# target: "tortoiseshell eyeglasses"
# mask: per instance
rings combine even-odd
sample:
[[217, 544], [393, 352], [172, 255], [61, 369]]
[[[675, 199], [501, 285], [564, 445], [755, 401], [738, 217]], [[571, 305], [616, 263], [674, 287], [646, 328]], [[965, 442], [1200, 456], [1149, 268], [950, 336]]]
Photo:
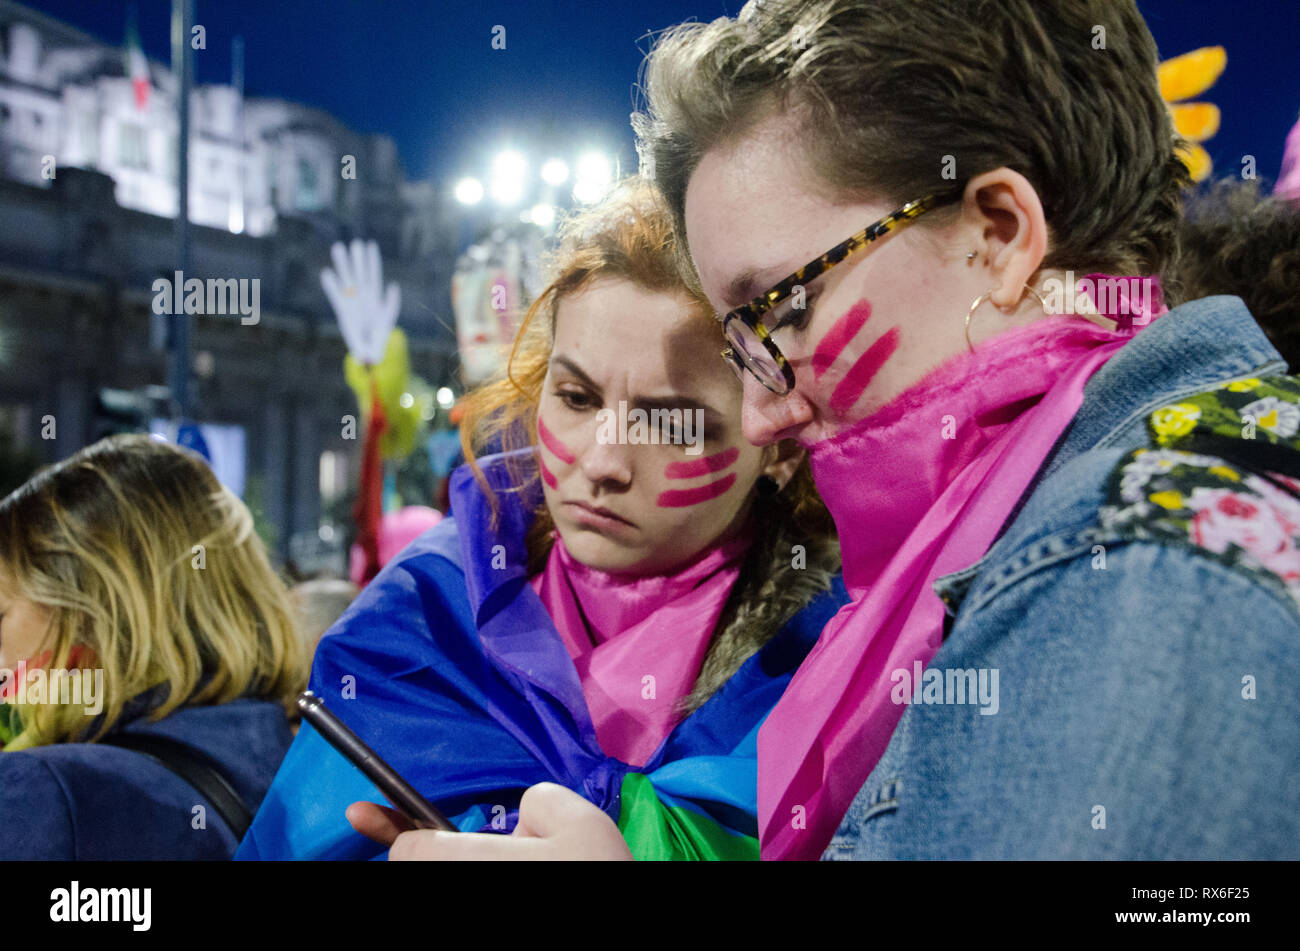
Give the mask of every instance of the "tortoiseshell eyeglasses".
[[748, 370], [769, 390], [779, 395], [789, 393], [795, 386], [794, 371], [772, 338], [776, 331], [794, 321], [795, 311], [804, 307], [806, 298], [797, 291], [872, 242], [909, 224], [927, 210], [960, 200], [964, 189], [956, 188], [911, 202], [862, 230], [802, 267], [750, 302], [718, 317], [729, 346], [721, 352], [724, 359], [743, 381], [744, 371]]

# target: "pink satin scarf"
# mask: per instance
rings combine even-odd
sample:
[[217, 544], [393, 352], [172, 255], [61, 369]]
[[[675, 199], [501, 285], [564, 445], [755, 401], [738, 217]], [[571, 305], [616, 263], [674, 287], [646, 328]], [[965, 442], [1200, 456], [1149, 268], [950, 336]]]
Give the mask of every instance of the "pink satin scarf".
[[723, 608], [754, 536], [747, 532], [706, 550], [684, 569], [668, 575], [638, 576], [597, 571], [574, 560], [557, 534], [545, 568], [531, 582], [549, 613], [576, 667], [599, 742], [604, 753], [633, 766], [643, 766], [677, 723], [676, 703], [692, 691]]
[[1007, 331], [947, 361], [875, 413], [809, 449], [815, 482], [835, 521], [842, 546], [845, 583], [853, 600], [831, 620], [758, 734], [760, 850], [764, 859], [815, 859], [823, 852], [846, 811], [882, 754], [905, 708], [891, 700], [891, 672], [929, 662], [941, 644], [945, 608], [931, 587], [935, 579], [973, 564], [986, 553], [1015, 505], [1082, 404], [1085, 382], [1147, 322], [1165, 311], [1153, 278], [1153, 305], [1136, 319], [1107, 314], [1120, 325], [1112, 330], [1077, 316], [1050, 316]]

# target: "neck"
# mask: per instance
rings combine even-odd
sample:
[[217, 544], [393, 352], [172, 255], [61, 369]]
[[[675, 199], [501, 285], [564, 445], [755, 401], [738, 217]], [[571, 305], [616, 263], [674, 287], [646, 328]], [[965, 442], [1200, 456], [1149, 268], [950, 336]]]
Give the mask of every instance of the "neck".
[[829, 439], [809, 447], [815, 482], [836, 524], [842, 545], [845, 583], [856, 596], [871, 585], [922, 518], [943, 498], [962, 471], [976, 462], [1013, 423], [1032, 408], [1071, 364], [1106, 334], [1075, 317], [1052, 317], [1014, 328], [970, 351], [957, 354], [877, 411]]

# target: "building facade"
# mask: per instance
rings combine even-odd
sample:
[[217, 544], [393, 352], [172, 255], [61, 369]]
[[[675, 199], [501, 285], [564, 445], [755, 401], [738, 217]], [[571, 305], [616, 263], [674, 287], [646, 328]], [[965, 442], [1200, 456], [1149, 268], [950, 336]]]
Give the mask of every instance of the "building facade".
[[[194, 89], [190, 107], [189, 188], [192, 259], [185, 280], [257, 282], [259, 309], [256, 322], [236, 313], [202, 313], [191, 317], [192, 393], [187, 415], [200, 422], [242, 430], [246, 453], [245, 496], [269, 529], [280, 557], [332, 529], [321, 513], [354, 477], [361, 439], [347, 439], [343, 417], [358, 413], [343, 377], [344, 346], [319, 280], [333, 242], [373, 238], [382, 250], [385, 280], [401, 284], [403, 306], [398, 322], [410, 339], [413, 371], [434, 385], [454, 385], [456, 352], [449, 288], [456, 252], [455, 223], [432, 184], [407, 181], [390, 138], [355, 133], [322, 111], [284, 100], [244, 97], [234, 86], [209, 85]], [[95, 439], [102, 391], [156, 392], [166, 381], [166, 318], [156, 314], [154, 281], [174, 278], [177, 265], [174, 218], [177, 210], [176, 81], [168, 69], [150, 61], [148, 94], [142, 106], [124, 67], [123, 51], [9, 0], [0, 0], [0, 394], [0, 425], [13, 445], [50, 462], [65, 457]]]

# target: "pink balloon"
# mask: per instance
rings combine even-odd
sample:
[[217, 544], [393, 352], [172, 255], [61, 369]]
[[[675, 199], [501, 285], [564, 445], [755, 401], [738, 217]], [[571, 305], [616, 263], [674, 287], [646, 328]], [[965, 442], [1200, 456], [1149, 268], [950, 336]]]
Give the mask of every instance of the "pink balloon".
[[1274, 195], [1300, 202], [1300, 121], [1298, 121], [1289, 134], [1286, 142], [1281, 170], [1274, 191]]
[[[442, 513], [430, 507], [416, 505], [385, 513], [381, 519], [378, 541], [379, 562], [382, 567], [417, 537], [440, 522], [443, 517]], [[360, 584], [364, 568], [364, 554], [359, 545], [353, 544], [350, 553], [349, 576], [354, 583]]]

